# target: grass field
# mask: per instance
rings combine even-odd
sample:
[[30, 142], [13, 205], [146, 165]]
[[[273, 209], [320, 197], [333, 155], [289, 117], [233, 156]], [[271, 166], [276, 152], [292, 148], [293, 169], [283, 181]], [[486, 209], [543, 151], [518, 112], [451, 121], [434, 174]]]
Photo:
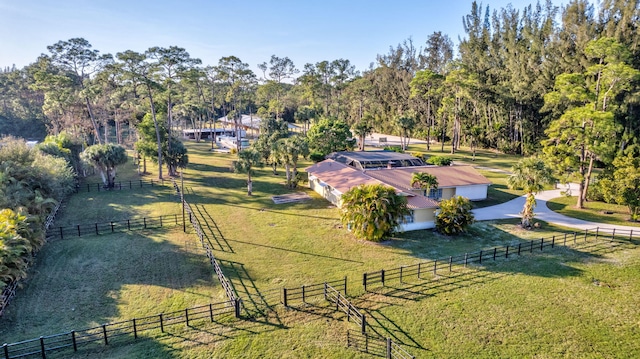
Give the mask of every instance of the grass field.
[[560, 197], [547, 201], [547, 206], [554, 211], [569, 216], [585, 220], [621, 226], [635, 226], [640, 227], [640, 222], [636, 222], [630, 221], [630, 215], [627, 207], [625, 206], [600, 202], [589, 201], [585, 203], [585, 208], [581, 209], [576, 208], [577, 197]]
[[[215, 254], [250, 313], [264, 311], [265, 304], [276, 304], [281, 289], [348, 277], [349, 294], [354, 304], [366, 312], [371, 330], [392, 338], [418, 358], [496, 358], [511, 357], [561, 358], [640, 357], [640, 346], [637, 342], [640, 312], [636, 297], [640, 291], [640, 251], [634, 242], [614, 247], [606, 243], [563, 248], [462, 268], [401, 286], [394, 284], [367, 294], [361, 286], [362, 273], [460, 254], [557, 234], [565, 229], [545, 225], [535, 231], [521, 231], [514, 220], [476, 223], [468, 234], [453, 239], [429, 231], [409, 232], [381, 244], [355, 240], [341, 225], [337, 209], [311, 191], [302, 188], [313, 200], [276, 206], [269, 197], [290, 192], [282, 185], [283, 173], [274, 177], [268, 168], [259, 170], [254, 183], [254, 196], [246, 197], [245, 177], [228, 171], [233, 156], [209, 153], [207, 144], [188, 143], [191, 164], [184, 173], [186, 198], [195, 210], [215, 249]], [[0, 342], [12, 342], [139, 316], [150, 315], [223, 300], [224, 294], [193, 233], [182, 234], [181, 226], [163, 230], [76, 238], [49, 243], [43, 249], [27, 283], [0, 322]], [[134, 358], [368, 358], [372, 356], [345, 348], [345, 331], [359, 328], [320, 302], [295, 310], [278, 306], [257, 319], [198, 325], [192, 328], [173, 328], [163, 335], [154, 332], [139, 339], [79, 353], [74, 357]], [[173, 214], [181, 209], [169, 186], [130, 191], [80, 193], [68, 201], [56, 223], [90, 222], [108, 216]]]

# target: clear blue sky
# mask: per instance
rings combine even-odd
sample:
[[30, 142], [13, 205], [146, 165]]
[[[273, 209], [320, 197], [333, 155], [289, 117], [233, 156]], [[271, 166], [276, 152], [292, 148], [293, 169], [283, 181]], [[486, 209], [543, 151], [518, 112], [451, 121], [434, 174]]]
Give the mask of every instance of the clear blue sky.
[[[436, 31], [447, 33], [456, 46], [459, 38], [464, 36], [462, 17], [470, 12], [472, 0], [321, 0], [261, 0], [188, 0], [178, 1], [154, 0], [0, 0], [0, 67], [15, 65], [20, 68], [35, 61], [41, 53], [47, 53], [46, 46], [75, 37], [83, 37], [102, 53], [115, 53], [130, 50], [141, 52], [153, 46], [181, 46], [208, 65], [215, 65], [221, 57], [234, 55], [250, 65], [251, 69], [258, 73], [257, 64], [269, 60], [271, 56], [289, 57], [300, 70], [305, 63], [342, 58], [349, 59], [359, 71], [365, 70], [378, 54], [387, 53], [389, 48], [411, 37], [417, 47], [422, 47], [429, 35]], [[482, 2], [493, 10], [512, 4], [518, 10], [533, 2], [529, 0], [493, 0]], [[559, 5], [568, 1], [554, 0], [554, 4]]]

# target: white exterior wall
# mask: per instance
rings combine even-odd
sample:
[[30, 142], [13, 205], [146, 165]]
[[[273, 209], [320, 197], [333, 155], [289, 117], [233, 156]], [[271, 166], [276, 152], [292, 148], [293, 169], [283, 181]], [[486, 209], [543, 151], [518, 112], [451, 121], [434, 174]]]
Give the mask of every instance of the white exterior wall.
[[428, 222], [416, 222], [412, 223], [400, 224], [398, 227], [398, 231], [403, 232], [413, 231], [417, 230], [430, 229], [435, 228], [435, 223], [434, 221], [430, 221]]
[[488, 185], [470, 185], [472, 186], [456, 187], [455, 195], [465, 197], [473, 201], [483, 200], [487, 199], [487, 195]]
[[324, 198], [333, 204], [339, 207], [341, 200], [341, 194], [331, 187], [329, 186], [318, 178], [314, 176], [309, 181], [309, 187], [319, 194]]

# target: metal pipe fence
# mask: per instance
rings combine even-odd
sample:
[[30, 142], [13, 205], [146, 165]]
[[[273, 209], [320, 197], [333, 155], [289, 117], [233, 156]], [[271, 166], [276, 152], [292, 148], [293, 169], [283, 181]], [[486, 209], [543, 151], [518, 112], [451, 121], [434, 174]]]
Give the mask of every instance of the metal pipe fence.
[[421, 279], [425, 276], [436, 276], [439, 270], [452, 270], [452, 265], [460, 265], [465, 267], [472, 264], [481, 264], [489, 260], [493, 261], [511, 256], [542, 251], [546, 248], [565, 247], [586, 242], [591, 236], [596, 240], [622, 241], [629, 241], [640, 237], [640, 231], [626, 230], [611, 228], [604, 229], [599, 227], [594, 229], [588, 229], [583, 232], [566, 233], [562, 235], [555, 235], [551, 237], [537, 239], [512, 245], [501, 246], [476, 252], [442, 258], [410, 265], [405, 265], [395, 268], [363, 273], [362, 285], [366, 292], [373, 287], [382, 286], [390, 282], [398, 282], [402, 284], [407, 280], [414, 279]]
[[78, 351], [80, 347], [85, 347], [93, 344], [108, 345], [118, 341], [126, 342], [137, 339], [140, 334], [154, 330], [164, 333], [166, 328], [180, 324], [184, 324], [188, 327], [204, 321], [213, 322], [224, 314], [234, 312], [228, 302], [219, 302], [177, 311], [165, 313], [118, 322], [108, 323], [95, 327], [55, 334], [13, 343], [5, 343], [2, 347], [2, 354], [5, 359], [12, 359], [34, 357], [46, 358], [47, 353], [65, 351]]
[[79, 224], [68, 226], [61, 226], [48, 230], [46, 235], [47, 239], [61, 239], [91, 235], [100, 235], [118, 232], [153, 229], [176, 226], [179, 224], [179, 214], [172, 214], [153, 217], [133, 218], [122, 220], [103, 222], [99, 222]]
[[163, 186], [164, 184], [164, 180], [142, 180], [135, 181], [137, 180], [121, 181], [115, 182], [113, 187], [108, 187], [102, 183], [85, 183], [81, 185], [77, 185], [76, 192], [86, 189], [86, 192], [90, 192], [94, 191], [101, 192], [106, 192], [116, 190], [126, 190], [146, 187]]
[[415, 359], [415, 357], [390, 338], [385, 338], [378, 335], [348, 331], [347, 332], [347, 347], [372, 355], [392, 359]]
[[289, 288], [282, 288], [281, 302], [286, 308], [300, 303], [306, 304], [308, 299], [309, 300], [321, 298], [326, 300], [326, 293], [327, 285], [339, 291], [341, 291], [347, 296], [347, 276], [342, 279], [326, 282], [307, 285], [303, 285], [299, 287]]

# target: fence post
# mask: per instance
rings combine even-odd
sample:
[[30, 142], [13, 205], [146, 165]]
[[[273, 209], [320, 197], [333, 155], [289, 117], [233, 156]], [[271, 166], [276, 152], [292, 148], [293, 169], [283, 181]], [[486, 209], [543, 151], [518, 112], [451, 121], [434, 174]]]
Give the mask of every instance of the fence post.
[[631, 241], [633, 238], [633, 230], [630, 230], [629, 240]]
[[213, 314], [213, 310], [211, 302], [209, 305], [210, 319], [212, 323], [214, 321]]
[[146, 229], [146, 217], [143, 217], [144, 229]]
[[162, 215], [161, 217], [160, 215], [160, 227], [163, 227]]
[[[283, 288], [283, 306], [284, 304], [285, 308], [288, 308], [287, 293], [287, 289], [285, 288]], [[326, 294], [325, 297], [326, 299]]]
[[386, 338], [386, 357], [387, 359], [391, 359], [392, 358], [391, 351], [391, 338]]
[[234, 310], [235, 318], [241, 318], [241, 299], [239, 298], [235, 298], [234, 303]]
[[552, 236], [552, 241], [551, 248], [554, 248], [555, 244], [555, 236], [556, 235]]
[[132, 319], [134, 335], [134, 339], [137, 339], [137, 332], [136, 319], [134, 319], [136, 318]]
[[541, 238], [540, 250], [542, 251], [543, 249], [544, 238]]
[[599, 234], [599, 227], [596, 227], [596, 238], [595, 238], [597, 241]]
[[437, 259], [434, 260], [433, 272], [434, 276], [437, 275]]
[[575, 246], [577, 239], [577, 232], [574, 232], [574, 238], [573, 240]]
[[185, 315], [186, 325], [188, 328], [189, 324], [189, 319], [188, 312], [188, 308], [185, 309]]
[[519, 257], [521, 253], [521, 243], [519, 243], [518, 246], [518, 251], [517, 253]]
[[612, 232], [611, 241], [613, 241], [615, 236], [615, 233], [616, 229], [614, 228]]
[[567, 234], [566, 232], [564, 235], [563, 246], [566, 246]]
[[468, 261], [468, 253], [465, 253], [464, 262], [464, 267], [466, 268]]
[[505, 254], [505, 258], [508, 258], [509, 249], [509, 245], [506, 246]]
[[59, 229], [60, 233], [60, 238], [63, 239], [64, 239], [63, 236], [63, 229], [60, 225]]
[[130, 229], [130, 219], [127, 219], [127, 227], [129, 231]]
[[496, 260], [497, 248], [498, 247], [494, 247], [493, 259], [494, 261]]
[[403, 281], [403, 268], [406, 266], [400, 266], [400, 282], [402, 285]]
[[78, 236], [81, 236], [80, 229], [80, 225], [77, 225], [77, 228]]
[[366, 334], [366, 318], [365, 314], [362, 313], [361, 330], [362, 334]]
[[344, 290], [345, 298], [348, 294], [347, 293], [347, 276], [345, 276], [344, 279]]
[[302, 302], [306, 304], [305, 291], [305, 285], [302, 285], [301, 289], [302, 291]]
[[40, 336], [40, 340], [41, 354], [43, 359], [46, 359], [45, 346], [44, 341], [44, 337], [42, 336]]
[[178, 225], [178, 221], [177, 214], [173, 215], [175, 216], [175, 224]]
[[483, 252], [484, 251], [480, 250], [479, 255], [479, 264], [483, 263], [482, 262], [482, 256]]
[[95, 223], [95, 229], [96, 235], [99, 235], [98, 227], [98, 223]]
[[367, 273], [363, 273], [363, 286], [366, 293], [367, 290]]
[[422, 265], [421, 261], [419, 264], [418, 262], [418, 271], [417, 275], [418, 279], [421, 279], [421, 263]]
[[161, 332], [164, 333], [163, 317], [163, 313], [159, 314], [160, 324]]
[[[74, 351], [77, 351], [77, 343], [76, 339], [75, 330], [73, 330], [69, 333], [71, 333], [72, 341], [72, 346]], [[8, 356], [7, 357], [8, 359]]]
[[327, 284], [325, 281], [323, 286], [324, 290], [323, 288], [324, 299], [327, 300], [328, 300], [327, 292], [328, 288], [327, 289]]
[[584, 240], [586, 243], [587, 239], [588, 229], [585, 229], [585, 233]]
[[129, 188], [132, 189], [132, 183], [133, 182], [129, 181]]
[[381, 280], [383, 287], [385, 284], [385, 272], [383, 268], [381, 271]]
[[449, 270], [451, 273], [452, 269], [452, 256], [449, 256]]
[[4, 355], [5, 353], [5, 359], [9, 359], [8, 345], [9, 344], [5, 343], [3, 345]]
[[111, 231], [113, 234], [114, 230], [114, 223], [112, 222], [110, 223], [111, 227]]
[[533, 247], [533, 242], [535, 241], [531, 240], [530, 243], [530, 253], [532, 253]]
[[87, 183], [87, 192], [90, 192], [90, 185], [91, 184]]
[[108, 345], [108, 339], [106, 327], [106, 324], [103, 324], [102, 326], [104, 339], [105, 345]]

